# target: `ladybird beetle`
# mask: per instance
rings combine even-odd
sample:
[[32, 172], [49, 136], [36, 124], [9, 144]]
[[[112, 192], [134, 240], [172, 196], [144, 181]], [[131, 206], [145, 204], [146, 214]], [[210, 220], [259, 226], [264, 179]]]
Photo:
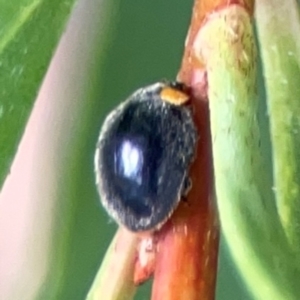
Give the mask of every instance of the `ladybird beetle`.
[[113, 219], [131, 231], [135, 232], [155, 230], [161, 227], [170, 216], [178, 204], [181, 197], [184, 193], [188, 179], [188, 171], [194, 156], [198, 134], [192, 116], [191, 107], [186, 104], [190, 99], [187, 89], [183, 84], [175, 82], [159, 82], [138, 90], [108, 115], [104, 122], [97, 145], [95, 159], [96, 181], [102, 204]]

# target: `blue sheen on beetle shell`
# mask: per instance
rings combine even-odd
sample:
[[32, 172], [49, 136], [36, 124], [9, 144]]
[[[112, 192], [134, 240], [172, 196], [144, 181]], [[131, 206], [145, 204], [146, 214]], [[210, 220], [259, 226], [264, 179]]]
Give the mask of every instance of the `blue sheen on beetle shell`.
[[97, 183], [102, 203], [112, 217], [118, 222], [132, 231], [142, 231], [155, 229], [161, 226], [171, 214], [179, 202], [187, 175], [188, 169], [194, 156], [197, 138], [197, 134], [192, 117], [190, 107], [173, 105], [161, 100], [160, 92], [168, 83], [158, 83], [137, 91], [107, 117], [104, 123], [98, 142], [95, 160]]
[[129, 138], [122, 141], [115, 152], [115, 157], [114, 161], [115, 169], [115, 173], [122, 177], [130, 179], [140, 185], [142, 184], [142, 172], [144, 160], [143, 157], [144, 153], [140, 146]]

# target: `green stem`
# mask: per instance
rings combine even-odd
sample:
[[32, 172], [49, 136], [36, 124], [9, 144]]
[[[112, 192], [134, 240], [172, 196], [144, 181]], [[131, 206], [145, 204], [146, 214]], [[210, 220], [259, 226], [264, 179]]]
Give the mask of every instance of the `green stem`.
[[276, 204], [273, 196], [272, 185], [262, 158], [260, 146], [260, 135], [257, 117], [257, 88], [256, 51], [250, 15], [240, 6], [233, 5], [218, 12], [206, 23], [198, 37], [199, 53], [206, 63], [209, 89], [209, 94], [216, 192], [222, 229], [232, 254], [242, 274], [254, 295], [259, 299], [296, 299], [294, 295], [300, 295], [300, 286], [296, 282], [294, 275], [300, 271], [294, 268], [294, 258], [289, 249], [286, 238], [277, 214]]
[[136, 287], [133, 282], [134, 261], [136, 252], [137, 240], [137, 236], [122, 228], [120, 228], [112, 241], [92, 286], [87, 296], [86, 300], [99, 300], [103, 299], [108, 300], [132, 300], [135, 293]]

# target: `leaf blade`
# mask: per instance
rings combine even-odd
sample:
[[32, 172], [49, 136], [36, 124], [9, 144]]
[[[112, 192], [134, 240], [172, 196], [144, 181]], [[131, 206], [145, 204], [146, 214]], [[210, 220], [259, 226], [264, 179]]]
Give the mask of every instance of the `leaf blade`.
[[46, 71], [50, 60], [75, 0], [55, 1], [44, 0], [24, 1], [16, 5], [9, 5], [4, 1], [0, 2], [1, 11], [0, 16], [2, 20], [2, 34], [0, 34], [0, 154], [0, 184], [2, 185], [12, 161], [32, 107], [41, 82]]
[[283, 1], [271, 0], [273, 1], [258, 1], [256, 9], [257, 25], [263, 63], [264, 69], [264, 75], [266, 83], [268, 108], [270, 119], [270, 128], [273, 152], [274, 180], [276, 197], [279, 215], [289, 241], [293, 249], [298, 253], [300, 244], [298, 220], [300, 212], [300, 190], [299, 186], [300, 176], [300, 155], [299, 153], [300, 141], [299, 135], [300, 131], [300, 105], [299, 101], [300, 89], [300, 43], [299, 39], [300, 33], [300, 21], [299, 8], [296, 1], [291, 0]]

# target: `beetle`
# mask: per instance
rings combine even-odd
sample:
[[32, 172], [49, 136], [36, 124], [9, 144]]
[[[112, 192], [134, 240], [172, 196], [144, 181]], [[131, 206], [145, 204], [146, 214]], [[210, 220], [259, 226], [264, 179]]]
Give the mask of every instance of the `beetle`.
[[134, 232], [150, 231], [159, 229], [171, 215], [178, 204], [187, 187], [189, 168], [194, 158], [198, 134], [193, 118], [188, 89], [183, 84], [176, 82], [159, 82], [139, 89], [130, 96], [107, 116], [102, 127], [96, 148], [95, 161], [96, 182], [102, 203], [110, 216], [119, 224]]

